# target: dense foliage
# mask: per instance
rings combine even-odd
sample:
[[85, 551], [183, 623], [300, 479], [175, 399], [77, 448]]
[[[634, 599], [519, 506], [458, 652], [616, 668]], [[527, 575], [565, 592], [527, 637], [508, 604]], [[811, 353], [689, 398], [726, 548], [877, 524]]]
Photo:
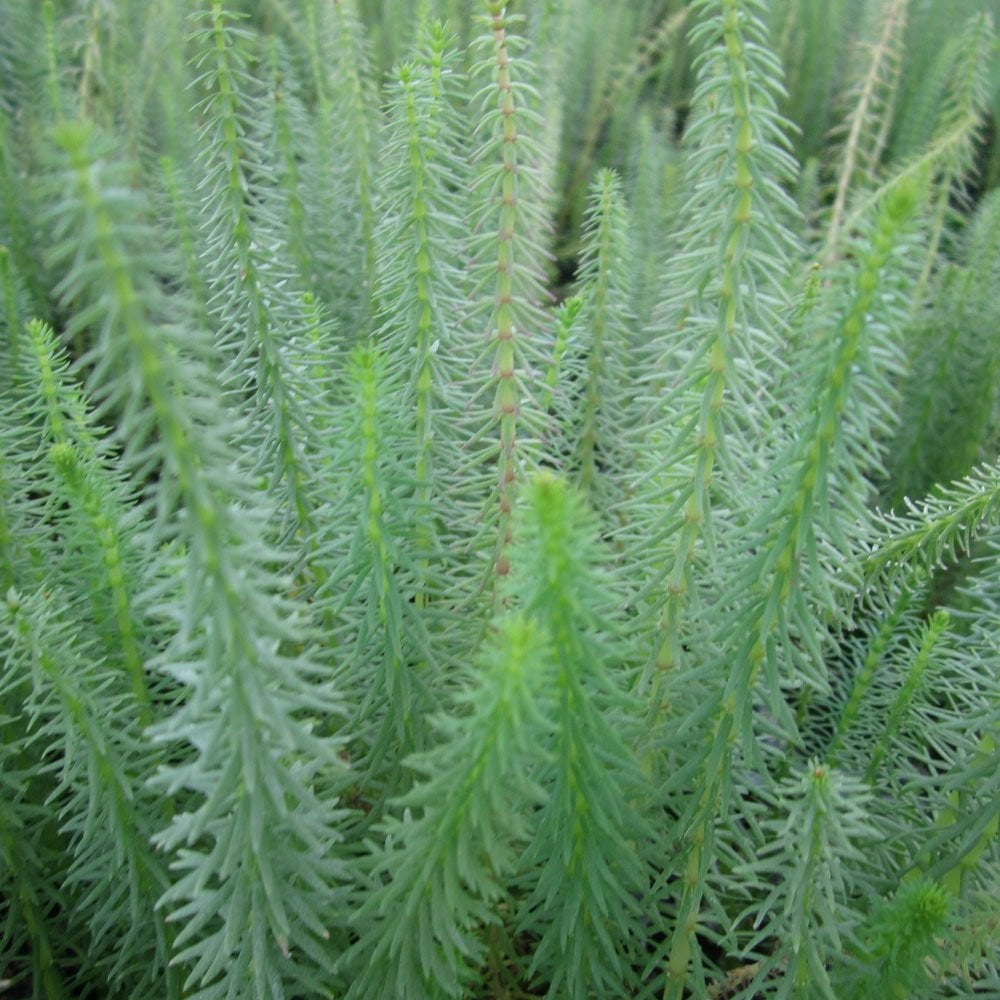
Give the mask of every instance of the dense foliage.
[[1000, 73], [991, 0], [620, 0], [0, 0], [0, 996], [55, 998], [371, 998], [1000, 997]]

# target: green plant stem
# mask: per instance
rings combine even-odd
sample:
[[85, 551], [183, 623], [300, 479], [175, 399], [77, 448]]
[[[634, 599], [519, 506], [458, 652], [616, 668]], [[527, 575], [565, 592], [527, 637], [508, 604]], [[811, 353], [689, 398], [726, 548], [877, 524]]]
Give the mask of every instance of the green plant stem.
[[886, 201], [873, 234], [870, 248], [857, 273], [854, 297], [840, 328], [828, 371], [823, 375], [821, 392], [781, 502], [757, 579], [761, 581], [746, 618], [735, 634], [738, 648], [723, 689], [711, 736], [711, 747], [702, 772], [702, 791], [687, 835], [686, 864], [668, 965], [664, 1000], [682, 1000], [691, 948], [711, 856], [716, 820], [729, 799], [733, 744], [750, 739], [752, 694], [762, 667], [768, 668], [772, 708], [779, 710], [780, 681], [773, 671], [773, 634], [783, 625], [784, 609], [793, 593], [801, 553], [812, 528], [813, 508], [825, 489], [831, 469], [829, 457], [839, 435], [841, 418], [851, 383], [851, 374], [880, 284], [879, 279], [903, 227], [918, 205], [916, 188], [904, 186]]
[[904, 722], [914, 698], [919, 689], [937, 644], [950, 624], [950, 615], [944, 610], [934, 613], [924, 631], [918, 652], [890, 709], [887, 720], [871, 753], [864, 777], [869, 784], [874, 784], [883, 761], [892, 751], [892, 745]]
[[687, 497], [676, 539], [659, 620], [652, 705], [660, 705], [664, 675], [679, 668], [682, 649], [682, 617], [690, 596], [692, 560], [710, 517], [710, 489], [719, 449], [723, 446], [726, 431], [724, 413], [727, 384], [734, 380], [738, 340], [749, 337], [751, 320], [743, 288], [753, 280], [748, 251], [751, 236], [769, 225], [766, 194], [759, 191], [762, 172], [759, 131], [763, 110], [751, 92], [747, 45], [755, 43], [744, 36], [747, 13], [741, 0], [722, 0], [719, 42], [729, 86], [725, 125], [729, 135], [725, 177], [718, 182], [725, 192], [721, 202], [724, 219], [719, 223], [721, 275], [714, 289], [716, 318], [706, 343], [699, 345], [700, 403], [696, 420], [690, 484], [683, 487]]
[[616, 193], [613, 175], [603, 171], [598, 180], [598, 200], [595, 207], [598, 225], [594, 240], [595, 270], [590, 301], [591, 337], [582, 421], [580, 488], [588, 493], [594, 488], [597, 472], [597, 449], [602, 405], [606, 403], [607, 351], [620, 351], [623, 345], [605, 343], [609, 333], [609, 301], [613, 267], [617, 262], [612, 214], [615, 208]]
[[836, 764], [838, 755], [843, 748], [862, 707], [866, 702], [879, 669], [883, 666], [886, 653], [891, 643], [896, 639], [899, 627], [916, 599], [917, 591], [906, 587], [892, 606], [869, 645], [868, 650], [861, 668], [854, 679], [850, 694], [838, 718], [835, 733], [826, 752], [826, 761], [831, 767]]
[[495, 0], [488, 0], [487, 7], [494, 39], [495, 79], [502, 119], [502, 151], [503, 171], [500, 195], [501, 202], [497, 248], [497, 275], [495, 293], [495, 314], [493, 339], [496, 346], [495, 365], [498, 381], [496, 402], [499, 418], [500, 449], [499, 470], [499, 508], [500, 512], [495, 570], [498, 578], [504, 578], [510, 571], [508, 549], [512, 540], [512, 510], [518, 472], [516, 437], [519, 392], [515, 369], [514, 270], [516, 266], [514, 247], [518, 223], [518, 132], [515, 96], [511, 77], [504, 4]]
[[145, 729], [153, 720], [152, 703], [146, 679], [143, 654], [139, 642], [132, 601], [125, 575], [123, 561], [123, 543], [117, 528], [108, 511], [105, 498], [97, 490], [83, 458], [70, 443], [63, 441], [52, 446], [49, 453], [50, 460], [65, 483], [87, 521], [90, 531], [100, 550], [107, 589], [110, 595], [122, 656], [122, 664], [129, 679], [137, 706], [140, 725]]

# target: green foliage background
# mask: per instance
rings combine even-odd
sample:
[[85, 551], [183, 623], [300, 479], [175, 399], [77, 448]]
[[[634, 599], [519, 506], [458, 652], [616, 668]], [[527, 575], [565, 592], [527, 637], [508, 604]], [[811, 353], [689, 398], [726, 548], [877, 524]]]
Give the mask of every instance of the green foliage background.
[[631, 0], [230, 0], [0, 0], [0, 995], [13, 997], [370, 998], [998, 997], [1000, 949], [1000, 71], [992, 0]]

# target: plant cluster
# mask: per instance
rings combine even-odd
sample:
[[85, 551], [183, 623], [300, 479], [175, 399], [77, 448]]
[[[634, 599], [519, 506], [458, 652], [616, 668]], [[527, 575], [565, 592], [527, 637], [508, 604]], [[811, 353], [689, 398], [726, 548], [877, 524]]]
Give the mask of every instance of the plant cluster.
[[0, 0], [0, 996], [66, 998], [439, 1000], [443, 998], [929, 998], [1000, 996], [1000, 63], [988, 1], [812, 0], [511, 0]]

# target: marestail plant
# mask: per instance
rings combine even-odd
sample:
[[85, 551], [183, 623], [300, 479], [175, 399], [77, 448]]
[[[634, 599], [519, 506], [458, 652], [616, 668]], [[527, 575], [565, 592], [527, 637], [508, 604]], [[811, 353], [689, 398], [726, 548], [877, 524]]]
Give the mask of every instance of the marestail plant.
[[46, 998], [441, 1000], [445, 998], [928, 998], [1000, 997], [1000, 142], [1000, 78], [992, 4], [856, 0], [750, 0], [531, 0], [286, 0], [0, 0], [0, 996]]

